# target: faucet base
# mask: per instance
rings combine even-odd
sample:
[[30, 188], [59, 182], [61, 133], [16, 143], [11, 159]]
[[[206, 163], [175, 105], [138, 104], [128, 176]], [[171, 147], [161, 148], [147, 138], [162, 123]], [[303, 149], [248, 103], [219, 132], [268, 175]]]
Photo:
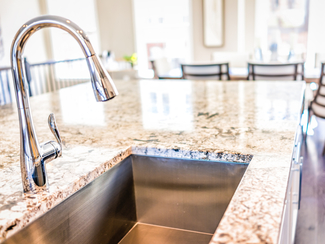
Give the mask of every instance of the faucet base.
[[27, 194], [34, 194], [46, 191], [49, 191], [49, 187], [47, 175], [46, 170], [46, 165], [42, 162], [35, 166], [32, 174], [28, 176], [24, 174], [23, 169], [22, 172], [23, 192]]

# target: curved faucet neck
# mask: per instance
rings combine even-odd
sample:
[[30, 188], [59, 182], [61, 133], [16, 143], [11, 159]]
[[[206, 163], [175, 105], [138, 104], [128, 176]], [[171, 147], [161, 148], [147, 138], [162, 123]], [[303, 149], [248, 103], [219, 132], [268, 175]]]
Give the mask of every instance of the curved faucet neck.
[[86, 58], [96, 54], [92, 46], [86, 33], [77, 25], [68, 19], [62, 17], [50, 15], [42, 15], [44, 16], [37, 17], [25, 23], [18, 31], [13, 40], [11, 49], [12, 49], [11, 57], [17, 56], [17, 58], [21, 58], [25, 45], [28, 39], [36, 32], [44, 28], [51, 27], [55, 27], [63, 30], [67, 32], [77, 41], [81, 48]]
[[17, 102], [20, 126], [20, 156], [21, 168], [24, 192], [33, 193], [48, 189], [48, 185], [45, 167], [46, 160], [49, 161], [61, 155], [61, 145], [55, 142], [48, 142], [41, 145], [38, 142], [34, 127], [29, 104], [29, 96], [28, 87], [25, 76], [25, 69], [22, 56], [27, 40], [37, 31], [47, 27], [54, 27], [59, 28], [67, 32], [74, 37], [80, 46], [86, 58], [91, 77], [92, 84], [96, 99], [99, 101], [106, 101], [116, 96], [118, 93], [113, 82], [106, 71], [102, 66], [85, 32], [78, 26], [68, 19], [56, 16], [44, 15], [33, 19], [25, 23], [18, 31], [12, 43], [11, 50], [11, 61], [13, 78]]

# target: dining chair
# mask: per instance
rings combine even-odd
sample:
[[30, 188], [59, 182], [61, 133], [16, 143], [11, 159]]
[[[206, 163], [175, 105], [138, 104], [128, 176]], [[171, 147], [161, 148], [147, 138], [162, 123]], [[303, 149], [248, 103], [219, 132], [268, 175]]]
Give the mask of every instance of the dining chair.
[[174, 76], [171, 74], [172, 68], [170, 64], [167, 59], [168, 58], [158, 58], [160, 59], [152, 60], [151, 61], [152, 68], [154, 72], [154, 78], [157, 79], [182, 79], [182, 77], [180, 76]]
[[183, 75], [182, 79], [201, 80], [230, 80], [229, 69], [229, 63], [214, 63], [212, 64], [181, 64], [182, 73]]
[[[318, 88], [315, 95], [313, 100], [310, 103], [308, 107], [308, 118], [306, 132], [307, 135], [308, 128], [311, 118], [312, 114], [320, 118], [325, 119], [325, 71], [325, 62], [321, 62], [321, 68], [319, 81]], [[323, 155], [325, 155], [325, 144], [323, 150]]]
[[228, 52], [213, 52], [212, 54], [212, 58], [213, 62], [219, 63], [224, 62], [229, 62], [230, 69], [231, 68], [246, 68], [247, 66], [247, 60], [249, 60], [250, 56], [250, 54], [248, 53]]
[[304, 80], [304, 62], [286, 63], [260, 63], [248, 62], [248, 73], [247, 80]]
[[315, 66], [313, 67], [317, 68], [321, 68], [322, 63], [325, 59], [325, 53], [321, 53], [323, 52], [319, 53], [315, 53]]

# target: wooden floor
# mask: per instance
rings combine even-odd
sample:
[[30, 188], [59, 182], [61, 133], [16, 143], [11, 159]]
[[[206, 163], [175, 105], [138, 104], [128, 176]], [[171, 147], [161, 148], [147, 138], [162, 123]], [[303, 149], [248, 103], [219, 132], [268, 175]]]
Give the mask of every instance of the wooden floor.
[[314, 117], [313, 121], [318, 123], [312, 123], [312, 127], [316, 127], [312, 130], [308, 130], [314, 135], [307, 135], [307, 142], [302, 149], [302, 153], [304, 158], [303, 165], [302, 182], [301, 203], [301, 207], [299, 211], [296, 234], [295, 244], [321, 244], [325, 243], [325, 156], [322, 156], [322, 152], [325, 140], [325, 120], [321, 119], [317, 119]]

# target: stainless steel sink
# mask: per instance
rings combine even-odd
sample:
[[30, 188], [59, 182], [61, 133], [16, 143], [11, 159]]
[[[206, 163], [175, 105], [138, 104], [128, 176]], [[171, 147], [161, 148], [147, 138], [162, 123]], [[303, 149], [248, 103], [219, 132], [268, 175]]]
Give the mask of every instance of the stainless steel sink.
[[131, 243], [152, 244], [169, 243], [190, 243], [201, 244], [209, 242], [223, 215], [247, 167], [247, 164], [178, 159], [132, 155], [111, 169], [36, 220], [8, 239], [4, 243], [17, 243], [21, 244], [40, 243], [44, 244], [53, 243], [117, 243], [126, 244]]

